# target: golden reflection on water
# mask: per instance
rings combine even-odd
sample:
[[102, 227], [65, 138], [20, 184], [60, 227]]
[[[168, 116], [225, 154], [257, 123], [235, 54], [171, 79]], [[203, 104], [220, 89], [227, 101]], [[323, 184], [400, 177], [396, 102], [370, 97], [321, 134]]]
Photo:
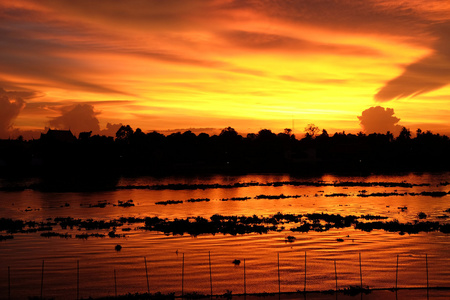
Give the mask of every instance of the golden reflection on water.
[[[76, 261], [80, 262], [80, 288], [82, 297], [114, 295], [114, 269], [119, 294], [147, 291], [144, 262], [145, 256], [148, 267], [150, 292], [174, 292], [181, 295], [182, 253], [185, 257], [184, 293], [199, 292], [208, 294], [210, 289], [209, 256], [210, 251], [213, 288], [215, 294], [231, 291], [235, 294], [244, 292], [243, 265], [232, 264], [234, 259], [246, 260], [246, 288], [248, 293], [278, 291], [278, 253], [280, 258], [281, 291], [304, 290], [304, 257], [307, 252], [307, 290], [326, 290], [335, 288], [335, 260], [339, 288], [359, 285], [362, 272], [363, 286], [374, 288], [391, 288], [395, 286], [396, 259], [399, 254], [398, 287], [426, 287], [425, 253], [428, 255], [429, 281], [431, 286], [447, 286], [450, 279], [449, 235], [438, 232], [401, 235], [378, 230], [369, 233], [349, 228], [303, 233], [289, 231], [297, 224], [285, 224], [285, 230], [266, 234], [226, 235], [174, 236], [138, 229], [143, 224], [130, 224], [131, 231], [116, 231], [127, 234], [125, 238], [97, 238], [79, 239], [43, 238], [37, 234], [15, 234], [14, 239], [0, 243], [0, 290], [2, 295], [7, 290], [6, 267], [10, 266], [13, 276], [12, 289], [16, 298], [40, 294], [40, 276], [42, 259], [46, 261], [45, 276], [45, 295], [62, 299], [66, 293], [76, 293]], [[393, 182], [430, 183], [430, 186], [404, 187], [266, 186], [231, 188], [184, 190], [168, 190], [128, 189], [91, 193], [44, 193], [28, 190], [20, 192], [1, 192], [1, 217], [39, 221], [57, 217], [70, 217], [83, 219], [108, 220], [124, 217], [158, 217], [171, 219], [198, 216], [208, 218], [214, 214], [271, 216], [277, 213], [305, 214], [313, 212], [346, 215], [381, 215], [404, 222], [414, 222], [419, 212], [426, 212], [428, 221], [436, 221], [450, 207], [448, 195], [440, 198], [419, 196], [357, 197], [364, 188], [368, 193], [385, 192], [407, 193], [429, 191], [448, 191], [448, 186], [438, 186], [439, 182], [450, 181], [450, 174], [433, 176], [425, 175], [355, 177], [351, 178], [328, 175], [313, 181]], [[123, 179], [120, 185], [138, 185], [180, 183], [197, 184], [208, 183], [231, 184], [238, 182], [253, 182], [312, 181], [313, 179], [295, 179], [285, 175], [249, 175], [237, 177], [218, 176], [207, 178], [168, 178], [156, 180], [151, 178]], [[254, 198], [260, 195], [299, 195], [302, 197], [272, 200]], [[156, 201], [183, 200], [183, 204], [155, 205]], [[131, 198], [135, 206], [126, 208], [115, 205]], [[79, 231], [54, 227], [54, 231], [76, 235]], [[246, 201], [221, 201], [233, 197], [252, 197]], [[210, 198], [209, 202], [185, 202], [192, 198]], [[109, 203], [103, 208], [88, 206], [100, 201]], [[324, 197], [333, 193], [345, 193], [347, 197]], [[114, 249], [117, 243], [122, 246], [121, 252]], [[287, 236], [295, 236], [293, 242], [287, 241]], [[360, 274], [359, 253], [363, 259]], [[108, 230], [99, 231], [107, 234]]]

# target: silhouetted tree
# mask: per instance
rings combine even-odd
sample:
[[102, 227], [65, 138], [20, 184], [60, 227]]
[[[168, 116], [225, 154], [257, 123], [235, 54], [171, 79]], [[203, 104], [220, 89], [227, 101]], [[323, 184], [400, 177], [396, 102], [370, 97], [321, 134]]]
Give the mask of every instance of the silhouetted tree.
[[315, 138], [313, 137], [317, 136], [320, 131], [319, 127], [313, 124], [308, 124], [304, 130], [306, 139], [307, 138]]
[[416, 136], [419, 137], [422, 133], [422, 131], [419, 127], [416, 131]]
[[248, 141], [254, 140], [258, 137], [257, 136], [255, 133], [248, 133], [246, 137]]
[[274, 134], [271, 130], [267, 129], [263, 129], [259, 131], [257, 135], [257, 139], [261, 141], [270, 141], [275, 139], [276, 138], [276, 134]]
[[220, 137], [231, 138], [236, 138], [238, 135], [237, 131], [233, 128], [231, 127], [227, 127], [223, 129], [219, 135]]
[[116, 139], [119, 140], [125, 141], [129, 141], [131, 137], [132, 137], [134, 132], [130, 125], [122, 125], [116, 133]]
[[395, 140], [390, 132], [384, 134], [374, 133], [367, 135], [361, 132], [357, 134], [336, 133], [331, 137], [324, 128], [319, 136], [317, 126], [309, 124], [306, 131], [308, 138], [297, 140], [289, 129], [277, 134], [268, 129], [262, 129], [257, 134], [249, 133], [244, 139], [231, 127], [224, 128], [219, 136], [202, 133], [197, 136], [192, 131], [180, 132], [166, 136], [155, 131], [145, 134], [139, 128], [135, 131], [128, 125], [120, 127], [115, 138], [96, 135], [78, 139], [74, 138], [67, 142], [42, 138], [38, 140], [26, 141], [19, 139], [0, 140], [0, 175], [27, 172], [36, 172], [37, 176], [41, 174], [58, 174], [62, 172], [83, 177], [87, 170], [99, 178], [109, 174], [135, 174], [169, 174], [179, 172], [190, 174], [197, 172], [304, 172], [302, 173], [337, 171], [363, 173], [393, 171], [450, 171], [450, 141], [448, 137], [417, 129], [417, 136], [413, 138], [409, 129], [404, 128]]
[[328, 133], [326, 129], [323, 129], [321, 134], [320, 137], [323, 138], [328, 138], [329, 137]]
[[397, 140], [404, 141], [410, 140], [411, 138], [411, 131], [405, 127], [402, 127], [402, 129], [398, 137], [397, 136]]

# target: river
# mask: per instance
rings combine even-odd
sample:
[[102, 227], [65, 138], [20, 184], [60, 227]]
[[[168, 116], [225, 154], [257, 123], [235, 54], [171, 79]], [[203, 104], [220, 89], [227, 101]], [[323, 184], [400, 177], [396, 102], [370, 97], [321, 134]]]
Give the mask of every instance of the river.
[[[437, 286], [450, 286], [450, 235], [441, 230], [421, 230], [417, 233], [383, 229], [363, 230], [355, 228], [355, 223], [345, 226], [326, 226], [327, 221], [307, 219], [309, 214], [318, 214], [361, 217], [358, 222], [397, 222], [401, 224], [426, 222], [443, 225], [450, 223], [450, 172], [416, 174], [357, 176], [351, 177], [328, 175], [313, 178], [295, 177], [285, 174], [254, 174], [239, 176], [171, 177], [157, 178], [151, 177], [121, 178], [116, 189], [109, 191], [52, 193], [28, 189], [22, 190], [0, 191], [0, 218], [33, 222], [10, 234], [5, 228], [0, 234], [5, 239], [0, 242], [0, 299], [21, 299], [31, 296], [53, 297], [57, 299], [75, 299], [79, 297], [97, 297], [117, 294], [153, 292], [184, 294], [196, 292], [206, 294], [243, 293], [245, 272], [245, 293], [309, 290], [327, 290], [361, 285], [371, 288], [416, 287]], [[190, 217], [202, 217], [208, 220], [215, 214], [223, 216], [243, 216], [269, 219], [276, 215], [301, 215], [301, 222], [295, 222], [284, 219], [276, 224], [276, 230], [232, 234], [224, 233], [175, 234], [145, 227], [145, 217], [157, 217], [169, 222]], [[115, 223], [109, 227], [88, 229], [80, 225], [81, 221], [109, 222], [121, 218], [136, 221]], [[305, 221], [322, 225], [307, 231], [291, 231]], [[62, 226], [59, 218], [69, 218], [78, 222], [71, 228]]]

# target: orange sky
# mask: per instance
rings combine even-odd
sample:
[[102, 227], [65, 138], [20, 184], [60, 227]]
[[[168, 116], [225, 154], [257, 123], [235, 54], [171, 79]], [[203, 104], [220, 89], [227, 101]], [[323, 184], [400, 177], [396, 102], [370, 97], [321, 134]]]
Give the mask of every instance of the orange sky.
[[333, 0], [298, 1], [166, 0], [98, 1], [82, 0], [1, 1], [0, 11], [0, 138], [50, 126], [56, 128], [86, 129], [81, 125], [93, 124], [95, 133], [111, 124], [123, 123], [146, 130], [234, 127], [238, 132], [256, 132], [265, 127], [277, 132], [294, 127], [294, 133], [302, 133], [305, 126], [311, 122], [331, 132], [339, 131], [354, 132], [362, 130], [358, 117], [367, 109], [378, 106], [393, 109], [400, 125], [415, 131], [418, 127], [437, 133], [450, 134], [450, 102], [450, 2], [446, 0], [375, 1]]

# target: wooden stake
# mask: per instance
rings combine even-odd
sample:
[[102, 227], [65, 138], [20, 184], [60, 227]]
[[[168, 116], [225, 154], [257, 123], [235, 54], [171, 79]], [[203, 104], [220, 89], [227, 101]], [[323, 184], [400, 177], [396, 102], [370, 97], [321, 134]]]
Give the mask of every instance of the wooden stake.
[[41, 280], [41, 299], [43, 299], [43, 289], [44, 273], [44, 260], [42, 261], [42, 265]]
[[426, 272], [427, 286], [427, 292], [429, 288], [429, 284], [428, 271], [428, 264], [427, 253], [426, 255]]
[[246, 296], [246, 269], [245, 258], [244, 261], [244, 296]]
[[79, 260], [77, 260], [77, 300], [79, 300], [80, 299], [79, 294]]
[[148, 273], [147, 264], [146, 257], [144, 257], [145, 267], [146, 274], [147, 288], [148, 294], [150, 293], [149, 290], [149, 282]]
[[212, 298], [213, 293], [212, 278], [212, 274], [211, 259], [211, 254], [209, 250], [209, 263], [210, 279], [210, 297]]
[[116, 269], [114, 269], [114, 280], [115, 294], [116, 299], [117, 297], [117, 288], [116, 273]]
[[278, 263], [278, 280], [279, 294], [281, 294], [281, 289], [280, 285], [281, 287], [280, 278], [280, 264], [279, 257], [279, 253], [277, 253]]
[[10, 266], [8, 266], [8, 299], [12, 298], [11, 297], [11, 281], [10, 270]]
[[184, 254], [183, 252], [182, 261], [182, 299], [184, 296]]
[[338, 290], [338, 284], [337, 273], [336, 260], [334, 260], [335, 276], [336, 287], [335, 289], [337, 293]]
[[305, 257], [304, 272], [304, 291], [306, 294], [306, 286], [307, 270], [307, 255], [305, 250]]
[[398, 287], [398, 269], [399, 255], [397, 255], [396, 271], [396, 279], [395, 288], [397, 291]]
[[360, 271], [360, 285], [361, 289], [363, 288], [362, 281], [362, 273], [361, 258], [361, 253], [359, 253], [359, 257]]

